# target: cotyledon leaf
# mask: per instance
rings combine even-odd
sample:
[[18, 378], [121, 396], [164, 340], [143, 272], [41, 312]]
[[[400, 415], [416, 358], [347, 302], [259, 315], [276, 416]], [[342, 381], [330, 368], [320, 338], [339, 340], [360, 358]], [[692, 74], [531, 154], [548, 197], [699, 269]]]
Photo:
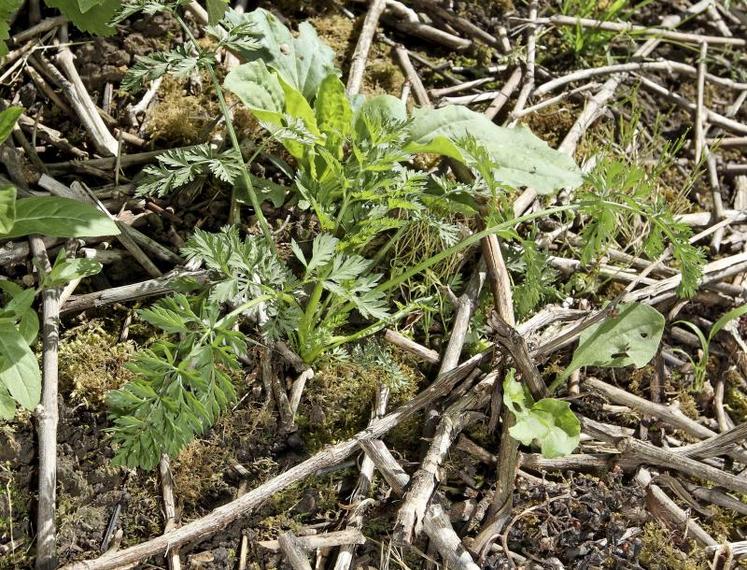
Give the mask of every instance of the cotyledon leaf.
[[521, 385], [515, 378], [513, 369], [511, 369], [504, 380], [503, 389], [503, 402], [514, 415], [516, 423], [508, 429], [512, 437], [527, 446], [536, 441], [540, 445], [542, 456], [549, 458], [559, 457], [572, 453], [579, 443], [581, 429], [579, 420], [573, 413], [568, 402], [550, 398], [546, 398], [534, 403]]

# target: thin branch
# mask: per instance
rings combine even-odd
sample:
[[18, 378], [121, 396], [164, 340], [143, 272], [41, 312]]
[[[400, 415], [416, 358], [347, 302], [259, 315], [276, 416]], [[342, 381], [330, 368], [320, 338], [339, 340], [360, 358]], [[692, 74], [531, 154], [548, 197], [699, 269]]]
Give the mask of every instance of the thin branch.
[[386, 0], [371, 0], [368, 11], [364, 20], [360, 35], [353, 54], [350, 65], [347, 84], [347, 91], [349, 95], [354, 95], [358, 94], [361, 88], [369, 51], [378, 25], [379, 19], [386, 6]]
[[[58, 357], [59, 335], [59, 301], [60, 289], [44, 289], [42, 293], [42, 369], [43, 385], [41, 402], [36, 412], [38, 423], [38, 457], [39, 455], [36, 570], [51, 570], [57, 567], [56, 552], [56, 527], [55, 522], [56, 488], [58, 405]], [[39, 237], [33, 236], [29, 238], [32, 251], [43, 271], [47, 274], [51, 269], [44, 244]]]
[[[747, 46], [747, 40], [739, 38], [706, 35], [684, 32], [678, 32], [670, 29], [641, 26], [627, 23], [604, 21], [587, 18], [580, 18], [561, 15], [553, 15], [555, 16], [535, 19], [537, 24], [590, 28], [598, 30], [626, 33], [649, 37], [653, 37], [667, 41], [700, 44], [706, 42], [712, 45], [737, 46]], [[529, 23], [530, 20], [522, 18], [511, 18], [522, 23]]]

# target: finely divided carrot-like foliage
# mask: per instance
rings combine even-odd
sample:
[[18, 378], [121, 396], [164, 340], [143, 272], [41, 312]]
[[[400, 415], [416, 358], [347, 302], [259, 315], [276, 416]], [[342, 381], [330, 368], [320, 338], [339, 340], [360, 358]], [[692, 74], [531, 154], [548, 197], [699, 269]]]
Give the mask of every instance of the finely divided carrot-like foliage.
[[[259, 9], [242, 15], [228, 10], [218, 25], [207, 28], [221, 46], [239, 50], [248, 61], [232, 70], [217, 91], [230, 90], [259, 121], [269, 140], [280, 143], [296, 162], [297, 170], [287, 197], [315, 215], [321, 231], [309, 244], [290, 243], [295, 262], [278, 258], [272, 238], [257, 236], [241, 239], [234, 226], [213, 234], [198, 230], [183, 252], [209, 268], [214, 279], [208, 289], [157, 302], [154, 308], [140, 312], [142, 318], [178, 339], [148, 352], [134, 364], [135, 381], [110, 395], [117, 463], [152, 469], [162, 453], [175, 454], [196, 434], [207, 429], [232, 400], [227, 377], [206, 364], [218, 348], [221, 355], [244, 346], [208, 329], [182, 340], [186, 331], [175, 325], [187, 316], [173, 307], [230, 315], [230, 321], [248, 322], [268, 342], [284, 340], [310, 365], [428, 305], [430, 298], [415, 298], [397, 305], [396, 287], [404, 281], [381, 264], [382, 237], [427, 217], [447, 225], [449, 213], [477, 219], [483, 203], [503, 204], [510, 190], [528, 185], [544, 195], [585, 186], [572, 210], [591, 216], [584, 259], [588, 263], [610, 247], [625, 217], [643, 216], [652, 221], [646, 243], [647, 252], [655, 257], [670, 241], [683, 265], [683, 292], [691, 295], [701, 258], [687, 242], [688, 230], [662, 218], [661, 203], [648, 206], [645, 174], [614, 162], [600, 167], [586, 183], [571, 158], [551, 148], [525, 128], [504, 128], [465, 107], [421, 108], [409, 113], [402, 101], [389, 95], [348, 97], [333, 63], [333, 53], [306, 24], [295, 37], [272, 13]], [[137, 191], [143, 195], [164, 196], [209, 175], [237, 187], [236, 199], [250, 201], [276, 191], [257, 180], [242, 188], [241, 171], [247, 167], [236, 148], [219, 153], [205, 145], [171, 151], [161, 156]], [[193, 41], [171, 52], [140, 58], [123, 83], [129, 90], [166, 74], [184, 75], [215, 66], [214, 51], [203, 51]], [[460, 183], [412, 168], [411, 159], [419, 153], [435, 153], [463, 163], [472, 173], [471, 183]], [[562, 414], [569, 442], [546, 452], [550, 455], [571, 451], [578, 441], [579, 423], [568, 409], [547, 404], [544, 414]], [[529, 312], [543, 296], [542, 280], [528, 280], [521, 289], [522, 311]], [[525, 432], [521, 441], [546, 440], [545, 431]], [[413, 268], [419, 273], [439, 261], [435, 256]], [[153, 318], [154, 311], [169, 315], [170, 328]], [[367, 322], [362, 329], [350, 325], [353, 314]], [[513, 229], [510, 217], [497, 223], [506, 233]], [[465, 240], [451, 247], [454, 254], [471, 245]], [[524, 243], [527, 262], [532, 263], [533, 247]], [[235, 368], [235, 356], [223, 365]], [[651, 356], [658, 344], [651, 338]], [[412, 268], [398, 268], [406, 275]]]

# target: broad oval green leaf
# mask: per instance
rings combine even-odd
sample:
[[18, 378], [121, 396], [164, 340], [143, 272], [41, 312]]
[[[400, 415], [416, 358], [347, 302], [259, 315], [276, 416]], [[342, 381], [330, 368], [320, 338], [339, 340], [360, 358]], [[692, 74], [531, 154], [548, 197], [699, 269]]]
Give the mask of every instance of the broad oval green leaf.
[[36, 234], [54, 237], [80, 237], [111, 236], [118, 235], [120, 232], [115, 222], [92, 206], [71, 199], [53, 196], [23, 198], [16, 201], [16, 219], [11, 231], [6, 234], [0, 234], [1, 238], [10, 238]]
[[5, 387], [13, 398], [23, 407], [27, 409], [32, 409], [40, 402], [41, 386], [41, 374], [37, 360], [25, 339], [14, 325], [6, 323], [0, 323], [0, 381]]
[[23, 112], [23, 108], [18, 106], [10, 106], [1, 112], [0, 113], [0, 145], [9, 137], [16, 122]]
[[223, 17], [228, 5], [228, 0], [206, 0], [206, 7], [208, 15], [208, 25], [213, 26], [219, 23]]
[[53, 288], [66, 285], [75, 279], [79, 279], [97, 274], [101, 271], [102, 267], [101, 263], [92, 259], [84, 258], [76, 258], [70, 259], [58, 258], [55, 263], [50, 273], [45, 276], [43, 284], [45, 288]]
[[585, 366], [612, 367], [621, 367], [633, 365], [637, 368], [645, 366], [656, 354], [665, 327], [665, 318], [655, 309], [647, 305], [633, 303], [618, 305], [617, 315], [585, 330], [580, 337], [578, 346], [568, 367], [563, 373], [559, 380], [565, 379], [575, 370]]
[[32, 306], [37, 291], [33, 288], [25, 289], [10, 281], [6, 280], [0, 280], [0, 290], [4, 291], [7, 302], [1, 310], [14, 314], [19, 332], [30, 346], [35, 340], [37, 336], [39, 328], [39, 321], [37, 313]]
[[547, 458], [552, 458], [564, 456], [573, 452], [579, 444], [581, 429], [580, 421], [571, 410], [568, 402], [551, 398], [546, 398], [535, 403], [530, 410], [530, 414], [539, 419], [545, 428], [545, 432], [538, 438], [542, 455]]
[[16, 203], [16, 189], [12, 186], [8, 186], [0, 188], [0, 236], [11, 231], [15, 221], [16, 213], [15, 205]]
[[274, 125], [280, 125], [285, 104], [285, 94], [277, 77], [270, 71], [262, 60], [258, 60], [238, 66], [229, 72], [224, 81], [224, 87], [236, 95], [242, 102], [259, 120], [268, 122]]
[[515, 380], [513, 369], [508, 372], [503, 385], [503, 399], [505, 404], [514, 415], [515, 424], [509, 428], [510, 435], [515, 439], [528, 446], [536, 442], [540, 445], [541, 452], [544, 457], [551, 458], [567, 455], [573, 452], [580, 440], [581, 427], [578, 419], [572, 411], [568, 402], [550, 398], [546, 398], [532, 404], [531, 399], [519, 382]]
[[300, 119], [311, 134], [317, 137], [321, 136], [318, 125], [316, 116], [308, 101], [299, 90], [284, 80], [280, 75], [278, 79], [284, 94], [284, 112], [292, 117]]
[[323, 79], [335, 70], [333, 50], [320, 40], [313, 26], [306, 22], [300, 23], [298, 36], [294, 37], [289, 30], [276, 16], [264, 9], [256, 9], [245, 16], [248, 21], [252, 22], [257, 33], [257, 38], [261, 46], [260, 50], [242, 50], [241, 54], [246, 61], [264, 60], [268, 67], [275, 69], [284, 79], [302, 93], [308, 101], [312, 101]]
[[540, 194], [548, 194], [563, 188], [574, 189], [583, 183], [581, 172], [571, 157], [549, 147], [547, 143], [537, 137], [527, 127], [507, 128], [498, 126], [484, 115], [461, 106], [447, 106], [439, 109], [425, 108], [416, 110], [409, 126], [410, 142], [405, 149], [412, 152], [427, 152], [441, 154], [466, 163], [467, 158], [458, 143], [470, 135], [485, 149], [495, 164], [495, 177], [498, 182], [514, 188], [526, 186], [532, 188]]
[[364, 138], [368, 136], [368, 130], [367, 121], [372, 120], [382, 123], [395, 122], [399, 122], [403, 123], [407, 121], [407, 109], [405, 104], [399, 98], [386, 94], [382, 94], [366, 99], [359, 107], [356, 112], [354, 121], [356, 134], [359, 138]]

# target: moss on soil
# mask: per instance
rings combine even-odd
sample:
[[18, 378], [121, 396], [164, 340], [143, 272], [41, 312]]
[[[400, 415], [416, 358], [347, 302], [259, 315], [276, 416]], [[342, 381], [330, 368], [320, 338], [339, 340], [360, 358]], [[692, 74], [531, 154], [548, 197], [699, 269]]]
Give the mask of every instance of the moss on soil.
[[[363, 78], [362, 93], [367, 94], [385, 93], [397, 94], [401, 91], [405, 78], [398, 65], [394, 62], [392, 48], [380, 42], [373, 42], [367, 61]], [[354, 21], [342, 15], [335, 13], [331, 13], [312, 18], [311, 22], [317, 30], [320, 37], [334, 50], [337, 66], [342, 69], [347, 69], [358, 39], [363, 16]]]
[[135, 346], [131, 341], [120, 342], [114, 334], [105, 330], [99, 322], [93, 321], [68, 330], [63, 335], [59, 351], [59, 374], [60, 388], [68, 398], [68, 403], [73, 405], [82, 404], [90, 409], [103, 410], [107, 392], [118, 388], [131, 379], [132, 373], [124, 367], [135, 351]]
[[675, 534], [657, 522], [651, 520], [643, 526], [642, 543], [643, 547], [640, 554], [640, 560], [648, 570], [705, 570], [710, 568], [709, 558], [704, 551], [690, 542], [686, 546], [688, 551], [687, 553], [677, 547], [681, 542]]
[[547, 142], [551, 147], [556, 148], [566, 135], [576, 120], [577, 110], [574, 106], [564, 102], [565, 103], [552, 105], [535, 113], [530, 114], [523, 122], [538, 136]]
[[[353, 358], [347, 361], [331, 360], [321, 365], [314, 378], [306, 387], [304, 398], [307, 404], [300, 414], [298, 421], [300, 428], [307, 433], [303, 436], [312, 453], [327, 444], [349, 438], [367, 425], [379, 383], [391, 384], [388, 409], [393, 409], [415, 395], [422, 375], [416, 368], [401, 360], [397, 362], [405, 378], [395, 379], [388, 375], [386, 369], [373, 365], [362, 365]], [[391, 433], [389, 437], [396, 438], [410, 433], [413, 425], [409, 422], [404, 422]]]
[[220, 116], [217, 102], [213, 99], [211, 89], [203, 89], [196, 95], [188, 93], [185, 86], [185, 82], [167, 75], [162, 81], [157, 100], [149, 115], [144, 127], [152, 142], [167, 146], [184, 146], [203, 142], [207, 135], [206, 129], [214, 117]]
[[11, 552], [0, 556], [0, 570], [7, 570], [26, 567], [32, 563], [27, 558], [29, 551], [31, 538], [29, 521], [32, 515], [31, 509], [33, 497], [27, 489], [17, 484], [14, 471], [18, 468], [9, 461], [4, 464], [0, 464], [0, 537], [3, 543], [10, 542], [11, 536], [19, 546]]

